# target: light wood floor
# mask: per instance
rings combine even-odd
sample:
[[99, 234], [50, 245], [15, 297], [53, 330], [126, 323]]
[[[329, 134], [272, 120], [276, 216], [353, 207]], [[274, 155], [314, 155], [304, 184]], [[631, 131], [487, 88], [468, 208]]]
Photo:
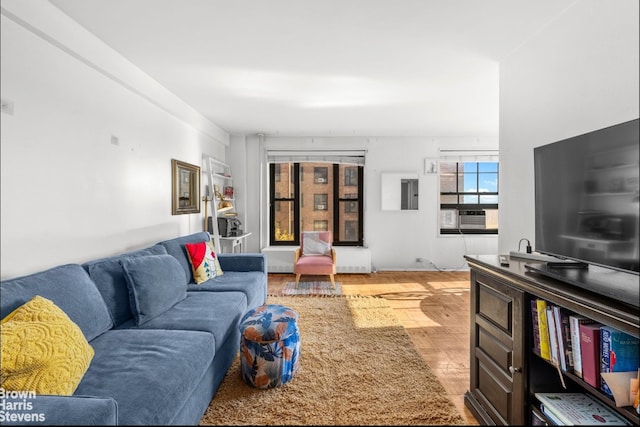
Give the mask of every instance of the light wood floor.
[[[469, 308], [469, 272], [381, 272], [369, 274], [336, 274], [336, 281], [340, 282], [345, 295], [378, 295], [388, 300], [406, 329], [417, 349], [432, 370], [437, 376], [468, 425], [478, 425], [477, 421], [463, 403], [463, 397], [469, 386], [470, 343]], [[270, 294], [279, 294], [285, 283], [294, 280], [294, 274], [270, 273], [268, 277], [268, 289]], [[302, 280], [329, 280], [326, 276], [305, 276]]]

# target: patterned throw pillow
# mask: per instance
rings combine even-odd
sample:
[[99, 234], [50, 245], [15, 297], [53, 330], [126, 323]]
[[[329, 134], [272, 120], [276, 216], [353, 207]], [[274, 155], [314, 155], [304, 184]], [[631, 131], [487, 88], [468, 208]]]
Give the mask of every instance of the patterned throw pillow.
[[208, 242], [188, 243], [184, 245], [187, 252], [196, 284], [200, 284], [212, 278], [219, 276], [223, 274], [217, 255], [215, 253], [213, 245], [209, 240]]
[[315, 232], [304, 232], [303, 249], [303, 255], [307, 256], [312, 255], [330, 255], [331, 251], [331, 245], [328, 243], [320, 239], [319, 233]]
[[1, 321], [1, 385], [4, 390], [32, 391], [38, 394], [63, 395], [69, 396], [73, 394], [88, 368], [94, 356], [94, 350], [87, 341], [79, 327], [57, 306], [51, 301], [36, 294], [31, 300], [19, 307]]

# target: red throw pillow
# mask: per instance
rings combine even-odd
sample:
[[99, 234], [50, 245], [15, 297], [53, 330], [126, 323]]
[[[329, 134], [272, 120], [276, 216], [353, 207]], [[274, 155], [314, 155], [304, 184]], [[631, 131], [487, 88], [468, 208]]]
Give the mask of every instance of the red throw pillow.
[[223, 274], [218, 258], [214, 250], [213, 244], [210, 242], [202, 242], [185, 244], [185, 248], [191, 265], [196, 284], [202, 283], [210, 279]]

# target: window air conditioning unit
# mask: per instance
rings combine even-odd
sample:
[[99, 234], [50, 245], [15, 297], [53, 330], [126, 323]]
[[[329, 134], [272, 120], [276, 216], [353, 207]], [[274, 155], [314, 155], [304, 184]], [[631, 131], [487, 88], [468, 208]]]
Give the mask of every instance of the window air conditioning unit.
[[461, 210], [458, 212], [459, 218], [458, 224], [460, 229], [486, 229], [486, 214], [484, 210]]
[[326, 181], [326, 179], [324, 178], [316, 178], [316, 183], [325, 183]]
[[326, 209], [326, 205], [316, 205], [316, 209], [319, 210], [324, 210]]

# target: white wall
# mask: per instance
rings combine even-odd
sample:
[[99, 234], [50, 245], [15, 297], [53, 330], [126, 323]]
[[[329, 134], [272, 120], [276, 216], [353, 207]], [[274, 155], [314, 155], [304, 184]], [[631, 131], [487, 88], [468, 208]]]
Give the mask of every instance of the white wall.
[[[203, 230], [202, 214], [171, 216], [171, 158], [200, 165], [203, 151], [224, 159], [228, 135], [178, 99], [45, 1], [34, 0], [27, 2], [3, 0], [1, 28], [1, 98], [14, 102], [14, 115], [2, 114], [1, 139], [1, 239], [0, 262], [2, 278], [14, 277], [64, 263], [75, 263], [149, 245], [161, 240]], [[118, 146], [111, 143], [112, 135], [119, 139]]]
[[639, 117], [639, 13], [637, 0], [618, 0], [611, 2], [596, 0], [580, 0], [500, 64], [500, 219], [499, 251], [504, 254], [517, 249], [519, 239], [528, 237], [535, 249], [533, 148]]
[[[506, 252], [516, 248], [519, 238], [534, 239], [533, 147], [639, 117], [638, 0], [580, 0], [501, 63], [500, 74], [500, 237], [437, 236], [437, 186], [435, 176], [420, 175], [420, 211], [389, 212], [380, 210], [380, 172], [401, 170], [422, 171], [423, 157], [434, 157], [441, 146], [496, 148], [497, 141], [472, 138], [315, 138], [285, 138], [260, 140], [257, 136], [234, 136], [229, 147], [229, 135], [192, 109], [44, 0], [3, 0], [1, 23], [1, 97], [14, 102], [14, 115], [1, 114], [1, 219], [0, 277], [7, 278], [67, 262], [79, 262], [144, 246], [165, 238], [202, 230], [202, 215], [170, 215], [170, 158], [199, 164], [203, 151], [224, 161], [227, 147], [236, 187], [246, 184], [246, 194], [239, 193], [238, 210], [243, 213], [245, 228], [253, 232], [246, 249], [258, 251], [268, 244], [266, 218], [260, 206], [266, 206], [264, 145], [269, 144], [355, 148], [368, 150], [365, 183], [365, 241], [372, 253], [372, 264], [378, 269], [419, 269], [415, 257], [427, 258], [443, 269], [461, 266], [463, 254]], [[111, 135], [119, 137], [119, 145], [111, 145]]]
[[[379, 137], [265, 137], [263, 143], [256, 136], [238, 142], [232, 137], [230, 152], [238, 151], [244, 153], [244, 159], [230, 155], [235, 160], [232, 165], [234, 176], [239, 169], [246, 169], [247, 183], [247, 199], [253, 201], [247, 209], [246, 230], [254, 233], [249, 241], [248, 250], [259, 251], [268, 246], [268, 223], [267, 212], [261, 211], [259, 206], [267, 206], [267, 168], [264, 158], [264, 149], [319, 149], [366, 150], [364, 214], [364, 245], [370, 249], [372, 266], [378, 270], [422, 270], [466, 268], [463, 254], [497, 253], [497, 236], [438, 236], [439, 202], [439, 188], [438, 175], [424, 175], [424, 158], [437, 157], [439, 148], [466, 149], [482, 148], [497, 149], [497, 138]], [[419, 209], [415, 211], [382, 211], [381, 206], [381, 172], [410, 172], [419, 176]], [[416, 257], [425, 258], [431, 262], [416, 263]], [[236, 142], [247, 145], [242, 149], [235, 148]]]

